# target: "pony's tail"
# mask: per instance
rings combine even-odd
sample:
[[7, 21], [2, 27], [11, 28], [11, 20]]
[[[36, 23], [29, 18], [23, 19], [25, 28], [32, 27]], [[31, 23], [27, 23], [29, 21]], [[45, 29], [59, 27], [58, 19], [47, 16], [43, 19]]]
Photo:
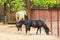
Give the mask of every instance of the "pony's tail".
[[45, 23], [44, 27], [46, 34], [49, 35], [49, 29]]

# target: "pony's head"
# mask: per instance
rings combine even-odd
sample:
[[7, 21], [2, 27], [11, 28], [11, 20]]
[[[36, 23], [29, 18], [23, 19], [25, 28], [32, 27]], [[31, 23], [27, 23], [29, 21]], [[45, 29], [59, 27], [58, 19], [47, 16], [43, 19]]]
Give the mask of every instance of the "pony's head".
[[45, 25], [44, 28], [47, 35], [49, 35], [49, 27], [48, 29], [47, 25]]

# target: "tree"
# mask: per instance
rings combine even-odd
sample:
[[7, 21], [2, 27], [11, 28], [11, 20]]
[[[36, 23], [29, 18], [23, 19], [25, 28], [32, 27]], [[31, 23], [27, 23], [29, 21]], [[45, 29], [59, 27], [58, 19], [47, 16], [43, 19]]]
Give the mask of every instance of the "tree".
[[1, 2], [4, 6], [4, 12], [5, 16], [4, 20], [5, 18], [4, 23], [5, 25], [6, 21], [7, 15], [6, 17], [7, 11], [7, 9], [8, 7], [10, 12], [9, 13], [12, 11], [16, 12], [19, 11], [24, 10], [26, 3], [25, 5], [24, 0], [0, 0], [0, 4]]

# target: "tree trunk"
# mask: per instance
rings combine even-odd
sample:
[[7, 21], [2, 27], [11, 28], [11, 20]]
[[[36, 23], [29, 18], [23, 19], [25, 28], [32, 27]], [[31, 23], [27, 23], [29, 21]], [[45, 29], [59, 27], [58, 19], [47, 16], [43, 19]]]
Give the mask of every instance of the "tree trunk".
[[30, 0], [25, 0], [26, 6], [28, 13], [28, 21], [30, 18], [30, 9], [31, 11], [30, 7], [31, 5]]
[[3, 24], [7, 23], [6, 22], [6, 3], [4, 3], [4, 19]]

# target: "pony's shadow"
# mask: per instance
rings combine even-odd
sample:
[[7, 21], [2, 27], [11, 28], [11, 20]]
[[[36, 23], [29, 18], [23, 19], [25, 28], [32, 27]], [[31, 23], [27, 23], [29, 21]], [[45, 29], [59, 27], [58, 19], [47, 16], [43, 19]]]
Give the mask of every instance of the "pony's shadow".
[[[19, 35], [23, 35], [28, 36], [39, 35], [48, 35], [46, 34], [40, 34], [32, 33], [28, 34], [21, 32], [15, 34]], [[51, 35], [53, 34], [48, 34]]]
[[47, 34], [45, 33], [37, 33], [39, 34], [34, 33], [31, 33], [27, 35], [52, 35], [52, 33]]

